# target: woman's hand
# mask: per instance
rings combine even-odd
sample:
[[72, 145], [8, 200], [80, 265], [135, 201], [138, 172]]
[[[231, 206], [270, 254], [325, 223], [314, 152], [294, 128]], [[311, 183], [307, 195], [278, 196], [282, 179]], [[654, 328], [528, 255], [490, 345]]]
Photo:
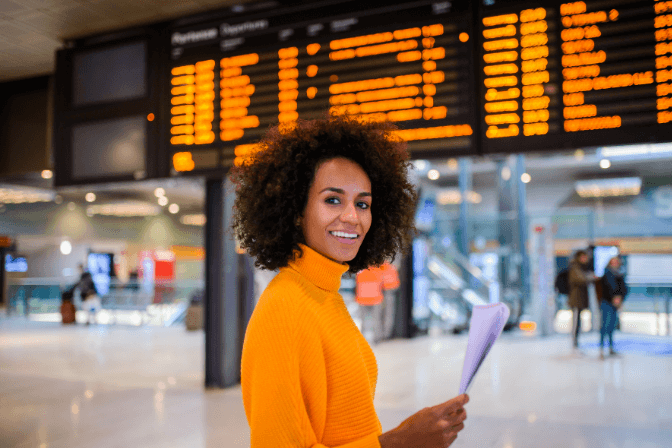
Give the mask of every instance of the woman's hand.
[[444, 403], [431, 407], [425, 408], [408, 418], [396, 428], [379, 436], [381, 448], [409, 448], [413, 447], [434, 448], [447, 448], [454, 442], [458, 434], [464, 427], [464, 421], [466, 417], [466, 411], [463, 406], [469, 401], [468, 395], [463, 394]]

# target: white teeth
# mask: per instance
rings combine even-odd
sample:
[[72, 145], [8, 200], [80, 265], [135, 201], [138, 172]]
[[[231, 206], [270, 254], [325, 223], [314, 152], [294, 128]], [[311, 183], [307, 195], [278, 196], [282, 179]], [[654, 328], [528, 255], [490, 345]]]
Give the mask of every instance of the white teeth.
[[351, 234], [343, 232], [337, 231], [331, 231], [330, 233], [335, 236], [340, 237], [346, 238], [350, 238], [352, 239], [357, 238], [357, 234]]

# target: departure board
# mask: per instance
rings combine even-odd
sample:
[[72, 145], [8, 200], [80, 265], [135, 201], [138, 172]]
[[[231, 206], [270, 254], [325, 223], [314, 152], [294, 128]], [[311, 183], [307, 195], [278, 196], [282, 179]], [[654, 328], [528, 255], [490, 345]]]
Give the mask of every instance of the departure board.
[[482, 151], [486, 153], [505, 153], [659, 141], [671, 141], [672, 135], [672, 64], [672, 1], [632, 0], [561, 2], [544, 2], [534, 6], [529, 2], [495, 0], [479, 8], [478, 34], [481, 136]]
[[171, 30], [170, 85], [166, 87], [170, 103], [165, 111], [170, 122], [165, 131], [174, 170], [178, 172], [227, 167], [242, 162], [256, 149], [255, 143], [271, 125], [292, 126], [297, 120], [325, 117], [327, 112], [355, 115], [365, 120], [395, 122], [399, 127], [397, 135], [408, 142], [413, 157], [474, 155], [477, 151], [475, 129], [478, 113], [472, 93], [477, 89], [473, 58], [472, 13], [467, 9], [457, 9], [453, 2], [414, 2], [410, 5], [361, 2], [349, 2], [291, 13], [222, 21]]

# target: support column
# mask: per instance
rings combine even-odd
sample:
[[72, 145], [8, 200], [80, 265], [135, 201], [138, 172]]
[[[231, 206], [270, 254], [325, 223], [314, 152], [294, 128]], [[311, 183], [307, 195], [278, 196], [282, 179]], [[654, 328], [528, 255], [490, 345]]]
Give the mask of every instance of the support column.
[[398, 338], [410, 338], [414, 336], [413, 331], [413, 279], [414, 275], [413, 270], [413, 253], [411, 249], [408, 254], [403, 258], [399, 272], [400, 280], [400, 290], [397, 297], [395, 320], [393, 332], [393, 337]]
[[6, 276], [5, 269], [5, 263], [6, 251], [4, 248], [0, 248], [0, 305], [4, 305], [9, 312], [9, 301], [6, 294], [7, 288], [5, 280]]
[[240, 382], [240, 363], [244, 332], [253, 302], [253, 286], [251, 286], [251, 270], [248, 256], [236, 254], [235, 242], [229, 232], [235, 194], [231, 183], [222, 179], [206, 180], [206, 221], [205, 238], [206, 260], [205, 309], [205, 387], [223, 388], [232, 386]]
[[503, 292], [508, 290], [517, 285], [520, 279], [518, 265], [514, 262], [516, 257], [512, 257], [516, 250], [517, 240], [516, 235], [517, 229], [514, 224], [516, 220], [515, 167], [512, 167], [511, 157], [497, 161], [497, 168], [498, 219], [498, 240], [500, 248], [500, 254], [501, 258], [500, 263], [499, 276]]
[[469, 209], [468, 194], [472, 189], [472, 178], [471, 161], [468, 157], [459, 158], [459, 176], [458, 181], [461, 199], [460, 208], [458, 235], [458, 240], [457, 242], [459, 251], [467, 258], [470, 252], [469, 243]]
[[526, 185], [521, 178], [522, 174], [525, 173], [525, 160], [524, 155], [520, 154], [516, 156], [516, 173], [518, 196], [517, 204], [518, 226], [518, 245], [521, 262], [520, 270], [523, 296], [527, 302], [523, 302], [524, 306], [522, 310], [527, 311], [525, 305], [530, 305], [530, 274], [529, 255], [527, 250], [528, 232], [527, 206], [526, 195]]

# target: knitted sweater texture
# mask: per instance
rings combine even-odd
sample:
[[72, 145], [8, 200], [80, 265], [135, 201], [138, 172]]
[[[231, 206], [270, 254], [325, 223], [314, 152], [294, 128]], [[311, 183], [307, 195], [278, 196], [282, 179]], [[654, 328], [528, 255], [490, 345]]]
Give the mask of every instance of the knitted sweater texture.
[[303, 256], [296, 258], [275, 277], [259, 299], [247, 328], [243, 348], [241, 378], [243, 401], [251, 435], [251, 448], [381, 448], [377, 438], [383, 431], [373, 406], [377, 376], [377, 364], [372, 350], [353, 321], [339, 292], [341, 277], [349, 267], [331, 260], [302, 244]]

